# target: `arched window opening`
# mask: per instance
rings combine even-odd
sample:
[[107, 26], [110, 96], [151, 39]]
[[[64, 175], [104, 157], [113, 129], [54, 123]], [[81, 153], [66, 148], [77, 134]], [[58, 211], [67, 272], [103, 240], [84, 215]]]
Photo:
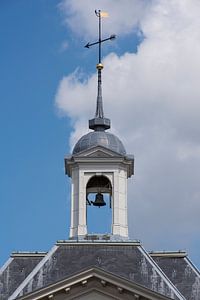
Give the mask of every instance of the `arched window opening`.
[[86, 188], [86, 193], [87, 215], [87, 219], [88, 233], [110, 233], [111, 231], [112, 212], [110, 208], [111, 208], [112, 204], [112, 186], [110, 180], [105, 176], [100, 176], [94, 175], [88, 182]]
[[[110, 199], [110, 201], [109, 205], [111, 209], [111, 205], [112, 187], [110, 181], [107, 177], [103, 176], [93, 176], [89, 181], [87, 184], [86, 191], [86, 196], [87, 204], [90, 205], [101, 207], [106, 205], [106, 203], [104, 200], [103, 194], [108, 194]], [[92, 200], [89, 200], [89, 198], [93, 195]], [[88, 195], [92, 194], [91, 196]], [[94, 197], [95, 195], [95, 199]]]

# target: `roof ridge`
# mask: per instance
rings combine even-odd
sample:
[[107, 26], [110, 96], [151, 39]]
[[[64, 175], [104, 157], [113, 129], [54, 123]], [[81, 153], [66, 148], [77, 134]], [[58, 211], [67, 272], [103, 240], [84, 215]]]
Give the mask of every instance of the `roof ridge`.
[[40, 251], [42, 252], [36, 251], [15, 251], [17, 252], [12, 252], [11, 255], [11, 257], [36, 257], [40, 256], [38, 257], [44, 256], [49, 252], [45, 251], [45, 252]]
[[149, 254], [151, 257], [157, 256], [155, 257], [186, 257], [188, 255], [186, 251], [182, 250], [177, 250], [179, 251], [150, 251]]

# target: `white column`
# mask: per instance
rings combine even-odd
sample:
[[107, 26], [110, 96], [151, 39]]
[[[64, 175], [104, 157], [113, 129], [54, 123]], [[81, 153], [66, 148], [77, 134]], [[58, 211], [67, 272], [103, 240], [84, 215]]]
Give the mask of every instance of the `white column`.
[[113, 219], [112, 230], [112, 234], [127, 238], [128, 236], [127, 215], [127, 177], [126, 172], [127, 171], [118, 169], [114, 174], [113, 195]]
[[79, 202], [79, 180], [78, 171], [77, 167], [76, 169], [74, 168], [72, 172], [72, 176], [71, 193], [71, 219], [70, 234], [70, 238], [75, 237], [78, 235], [78, 220]]
[[79, 171], [79, 207], [78, 216], [79, 214], [78, 227], [78, 236], [83, 236], [87, 234], [86, 214], [86, 190], [84, 176], [84, 172], [80, 170]]

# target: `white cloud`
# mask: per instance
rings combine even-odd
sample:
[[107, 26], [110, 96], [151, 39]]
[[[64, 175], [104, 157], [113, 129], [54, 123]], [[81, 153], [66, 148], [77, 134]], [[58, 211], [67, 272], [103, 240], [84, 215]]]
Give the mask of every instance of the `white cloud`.
[[[128, 152], [135, 154], [136, 163], [135, 178], [130, 182], [129, 195], [130, 231], [132, 237], [140, 237], [149, 248], [176, 247], [188, 249], [195, 239], [199, 239], [200, 217], [199, 219], [200, 203], [200, 91], [199, 85], [200, 71], [200, 1], [194, 0], [117, 1], [101, 1], [102, 9], [112, 12], [108, 27], [116, 33], [125, 34], [135, 30], [135, 26], [139, 24], [145, 38], [139, 47], [137, 54], [131, 52], [118, 56], [112, 52], [104, 60], [105, 68], [103, 72], [103, 94], [106, 116], [112, 119], [112, 130], [122, 138]], [[87, 130], [87, 119], [93, 115], [96, 95], [96, 73], [83, 82], [79, 80], [79, 74], [77, 70], [74, 74], [64, 77], [59, 85], [56, 102], [60, 109], [73, 119], [74, 125], [74, 131], [71, 139], [72, 143]], [[92, 14], [94, 8], [98, 8], [98, 1], [63, 1], [63, 10], [67, 10], [66, 21], [74, 32], [93, 37], [96, 32], [96, 21]], [[77, 22], [78, 17], [82, 22]]]
[[101, 3], [97, 0], [71, 1], [65, 0], [61, 2], [60, 7], [64, 14], [66, 24], [77, 34], [87, 38], [89, 37], [96, 38], [97, 34], [97, 29], [98, 25], [96, 17], [94, 13], [94, 9], [100, 9], [108, 12], [110, 17], [104, 19], [103, 28], [104, 34], [109, 34], [113, 33], [118, 34], [126, 34], [130, 33], [143, 15], [145, 14], [148, 9], [150, 1], [148, 0], [126, 0], [122, 1], [110, 0], [101, 0]]

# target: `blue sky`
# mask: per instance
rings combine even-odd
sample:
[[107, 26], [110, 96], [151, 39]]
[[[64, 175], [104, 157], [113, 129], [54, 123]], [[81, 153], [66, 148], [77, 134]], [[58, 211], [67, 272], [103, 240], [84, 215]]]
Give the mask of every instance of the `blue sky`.
[[[26, 0], [10, 1], [2, 0], [0, 4], [0, 73], [1, 108], [0, 113], [1, 147], [0, 200], [0, 266], [6, 261], [12, 251], [22, 250], [29, 251], [41, 251], [50, 249], [57, 239], [68, 239], [70, 194], [70, 182], [64, 173], [64, 156], [69, 153], [73, 144], [82, 133], [87, 132], [87, 120], [95, 110], [96, 82], [95, 66], [97, 58], [97, 52], [95, 48], [89, 50], [82, 47], [89, 41], [96, 39], [96, 21], [93, 8], [102, 8], [109, 11], [110, 17], [104, 27], [105, 36], [116, 32], [118, 39], [104, 47], [104, 58], [103, 91], [106, 115], [112, 119], [112, 129], [123, 141], [128, 151], [136, 156], [136, 171], [134, 185], [130, 180], [129, 203], [130, 237], [141, 239], [148, 250], [173, 250], [186, 249], [195, 263], [200, 265], [199, 254], [200, 245], [199, 236], [199, 175], [200, 166], [199, 123], [199, 93], [197, 80], [199, 74], [199, 49], [197, 24], [199, 19], [196, 0], [191, 0], [189, 10], [181, 0], [169, 1], [160, 1], [160, 6], [154, 7], [151, 1], [126, 0], [126, 7], [122, 0], [112, 9], [112, 0], [101, 1], [103, 7], [96, 7], [98, 1], [87, 0], [84, 8], [82, 1], [62, 0], [68, 7], [58, 8], [61, 1], [45, 0]], [[110, 81], [115, 81], [115, 86], [109, 86]], [[73, 73], [73, 85], [70, 79]]]
[[[12, 251], [25, 250], [29, 251], [40, 250], [48, 250], [57, 239], [68, 239], [69, 219], [70, 183], [64, 174], [64, 155], [70, 153], [69, 142], [69, 134], [72, 129], [69, 118], [63, 118], [54, 103], [58, 83], [64, 74], [68, 74], [81, 65], [86, 72], [90, 72], [96, 63], [96, 51], [92, 50], [85, 61], [84, 39], [74, 37], [72, 32], [63, 24], [62, 14], [58, 7], [59, 1], [46, 1], [42, 0], [32, 1], [21, 0], [19, 1], [1, 1], [0, 8], [0, 38], [1, 82], [0, 80], [1, 100], [0, 120], [1, 140], [0, 205], [0, 264], [2, 265]], [[69, 45], [66, 50], [62, 47], [66, 40]]]
[[16, 250], [48, 250], [57, 238], [68, 238], [68, 223], [69, 185], [64, 175], [64, 155], [69, 152], [68, 137], [71, 129], [69, 119], [59, 117], [54, 103], [54, 99], [58, 83], [63, 74], [74, 68], [74, 61], [79, 58], [75, 50], [67, 54], [60, 51], [61, 44], [69, 34], [62, 24], [62, 18], [57, 7], [58, 1], [24, 1], [1, 1], [0, 8], [0, 25], [1, 47], [0, 51], [1, 69], [1, 108], [0, 112], [1, 148], [0, 212], [1, 216], [0, 221], [0, 242], [1, 264], [6, 260], [10, 252]]

